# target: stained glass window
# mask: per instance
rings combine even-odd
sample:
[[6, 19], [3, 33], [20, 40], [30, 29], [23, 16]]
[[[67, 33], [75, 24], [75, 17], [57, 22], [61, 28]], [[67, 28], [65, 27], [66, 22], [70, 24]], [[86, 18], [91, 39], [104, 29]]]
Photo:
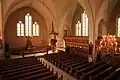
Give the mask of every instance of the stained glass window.
[[81, 16], [81, 24], [80, 21], [78, 21], [75, 27], [76, 32], [76, 36], [88, 36], [88, 17], [85, 11], [84, 12]]
[[39, 36], [39, 26], [37, 22], [36, 21], [33, 25], [33, 36]]
[[76, 36], [81, 36], [81, 24], [79, 20], [76, 25]]
[[17, 36], [24, 36], [24, 25], [20, 20], [17, 24]]
[[28, 12], [25, 16], [25, 27], [24, 24], [23, 25], [22, 21], [19, 21], [17, 24], [17, 36], [39, 36], [39, 26], [37, 22], [34, 22], [34, 24], [32, 24], [32, 17]]
[[88, 18], [86, 12], [84, 10], [84, 13], [82, 15], [82, 36], [88, 36]]
[[25, 17], [25, 36], [31, 36], [32, 35], [32, 31], [31, 33], [32, 29], [31, 31], [32, 27], [32, 18], [30, 14], [28, 12], [27, 15]]

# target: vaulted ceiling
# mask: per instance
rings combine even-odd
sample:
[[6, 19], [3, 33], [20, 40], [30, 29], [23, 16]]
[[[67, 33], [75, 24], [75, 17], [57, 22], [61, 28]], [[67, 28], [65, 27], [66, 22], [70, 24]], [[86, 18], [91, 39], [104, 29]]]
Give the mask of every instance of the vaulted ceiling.
[[[10, 15], [11, 13], [20, 8], [27, 6], [34, 8], [39, 14], [43, 16], [46, 22], [48, 27], [50, 27], [52, 21], [54, 22], [58, 29], [59, 28], [60, 28], [65, 25], [71, 26], [71, 20], [72, 22], [73, 15], [76, 9], [77, 5], [77, 3], [79, 3], [87, 13], [90, 21], [90, 23], [92, 22], [93, 23], [92, 25], [91, 23], [90, 26], [94, 26], [93, 25], [94, 24], [95, 27], [96, 25], [97, 27], [101, 19], [107, 20], [108, 13], [108, 11], [110, 16], [110, 14], [114, 8], [114, 7], [116, 4], [118, 0], [2, 0], [3, 6], [3, 26], [4, 26], [7, 19]], [[59, 29], [56, 30], [59, 31]]]

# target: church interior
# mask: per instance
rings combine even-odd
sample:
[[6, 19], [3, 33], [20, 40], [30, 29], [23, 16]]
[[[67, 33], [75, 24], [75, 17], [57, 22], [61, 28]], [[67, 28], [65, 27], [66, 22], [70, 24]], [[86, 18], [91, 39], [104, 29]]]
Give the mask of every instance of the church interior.
[[120, 8], [120, 0], [0, 0], [0, 80], [120, 80]]

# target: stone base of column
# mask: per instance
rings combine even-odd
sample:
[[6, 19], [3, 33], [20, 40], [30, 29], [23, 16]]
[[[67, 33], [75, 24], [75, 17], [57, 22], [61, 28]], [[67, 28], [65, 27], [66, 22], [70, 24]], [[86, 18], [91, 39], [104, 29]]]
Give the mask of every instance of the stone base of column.
[[4, 49], [0, 49], [0, 60], [3, 60], [4, 58]]

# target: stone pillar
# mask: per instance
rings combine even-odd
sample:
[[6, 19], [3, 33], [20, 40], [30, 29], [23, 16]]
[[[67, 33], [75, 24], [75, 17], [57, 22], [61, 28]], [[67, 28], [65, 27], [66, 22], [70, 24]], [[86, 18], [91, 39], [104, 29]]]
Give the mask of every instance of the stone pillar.
[[[93, 19], [93, 21], [91, 20], [90, 19], [89, 26], [90, 24], [89, 29], [89, 43], [92, 42], [93, 46], [93, 53], [92, 54], [93, 60], [96, 60], [96, 56], [95, 45], [95, 40], [97, 39], [97, 35], [96, 30], [97, 27], [95, 27], [95, 23]], [[92, 25], [92, 23], [93, 23], [93, 24]]]
[[3, 44], [3, 31], [2, 18], [2, 0], [0, 0], [0, 40], [2, 41], [0, 45], [1, 45], [0, 48], [0, 59], [4, 57], [4, 53]]

